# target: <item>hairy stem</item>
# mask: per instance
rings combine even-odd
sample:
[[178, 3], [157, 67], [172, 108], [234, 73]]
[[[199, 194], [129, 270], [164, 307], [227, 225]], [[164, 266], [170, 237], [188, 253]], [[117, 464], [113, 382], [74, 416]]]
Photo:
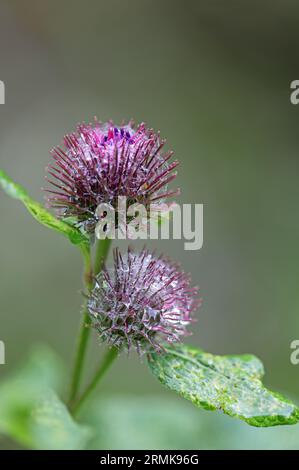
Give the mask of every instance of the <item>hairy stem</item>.
[[73, 408], [73, 415], [77, 414], [79, 410], [91, 393], [96, 387], [98, 383], [105, 373], [108, 370], [112, 363], [118, 355], [118, 350], [115, 346], [106, 351], [106, 354], [103, 360], [95, 374], [92, 380], [76, 404]]
[[[73, 403], [77, 396], [81, 381], [90, 333], [90, 326], [91, 320], [85, 307], [83, 312], [83, 316], [78, 338], [77, 346], [69, 396], [69, 406]], [[111, 242], [108, 238], [104, 240], [99, 240], [97, 245], [94, 270], [92, 268], [91, 252], [90, 247], [84, 247], [81, 249], [84, 260], [84, 283], [89, 292], [93, 286], [93, 276], [101, 271], [103, 264], [106, 260]]]

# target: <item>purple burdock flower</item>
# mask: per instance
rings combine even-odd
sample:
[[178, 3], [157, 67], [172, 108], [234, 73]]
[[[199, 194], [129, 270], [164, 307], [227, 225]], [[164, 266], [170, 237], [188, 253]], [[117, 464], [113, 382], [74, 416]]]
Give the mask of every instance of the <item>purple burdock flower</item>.
[[64, 146], [52, 149], [51, 153], [55, 163], [48, 166], [48, 172], [54, 178], [50, 182], [55, 188], [46, 190], [50, 194], [47, 204], [58, 210], [58, 215], [62, 217], [75, 217], [78, 224], [88, 231], [93, 232], [97, 221], [96, 208], [100, 203], [109, 203], [116, 209], [118, 196], [126, 196], [128, 205], [135, 203], [143, 204], [148, 208], [151, 203], [163, 202], [165, 198], [178, 194], [178, 190], [174, 191], [168, 191], [168, 183], [174, 179], [176, 175], [173, 171], [178, 164], [177, 161], [169, 162], [173, 152], [162, 153], [161, 150], [165, 143], [152, 129], [147, 129], [143, 123], [135, 128], [133, 122], [119, 126], [115, 126], [112, 121], [103, 124], [95, 120], [94, 124], [80, 124], [76, 131], [64, 137]]
[[182, 336], [189, 335], [186, 328], [190, 323], [194, 322], [193, 313], [202, 301], [195, 297], [199, 289], [190, 287], [190, 277], [180, 270], [179, 266], [173, 263], [163, 256], [156, 257], [144, 248], [140, 253], [135, 253], [129, 248], [126, 255], [122, 256], [118, 249], [114, 249], [114, 268], [110, 271], [105, 268], [97, 277], [94, 287], [88, 298], [87, 306], [93, 325], [97, 330], [102, 341], [114, 346], [130, 350], [131, 346], [135, 347], [139, 353], [145, 352], [152, 348], [159, 352], [163, 350], [163, 342], [173, 343], [179, 341]]

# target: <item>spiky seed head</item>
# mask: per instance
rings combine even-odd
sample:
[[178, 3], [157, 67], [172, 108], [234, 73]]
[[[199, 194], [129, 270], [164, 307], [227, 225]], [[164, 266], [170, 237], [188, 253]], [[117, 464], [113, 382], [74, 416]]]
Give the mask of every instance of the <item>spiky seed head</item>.
[[184, 336], [188, 335], [187, 326], [194, 321], [193, 314], [202, 300], [196, 297], [198, 289], [190, 287], [190, 277], [175, 264], [163, 256], [157, 257], [152, 253], [144, 249], [139, 253], [135, 253], [129, 248], [124, 256], [115, 248], [114, 253], [114, 264], [112, 270], [105, 269], [97, 276], [94, 288], [88, 298], [88, 309], [93, 325], [98, 332], [101, 340], [120, 348], [125, 348], [129, 350], [133, 345], [140, 354], [153, 348], [158, 352], [162, 351], [164, 342], [172, 343], [179, 341]]

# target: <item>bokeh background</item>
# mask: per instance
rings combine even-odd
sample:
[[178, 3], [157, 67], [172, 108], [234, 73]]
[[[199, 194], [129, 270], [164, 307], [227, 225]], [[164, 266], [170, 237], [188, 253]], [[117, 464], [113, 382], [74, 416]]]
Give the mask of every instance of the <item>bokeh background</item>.
[[[299, 79], [298, 46], [299, 4], [294, 0], [185, 0], [87, 0], [83, 2], [75, 0], [10, 0], [0, 2], [0, 78], [6, 84], [6, 104], [0, 106], [0, 166], [14, 179], [23, 184], [36, 199], [43, 201], [44, 169], [49, 159], [49, 149], [80, 121], [90, 121], [96, 114], [101, 121], [112, 118], [117, 122], [131, 117], [161, 131], [181, 162], [178, 178], [182, 203], [204, 203], [204, 247], [198, 252], [184, 251], [182, 241], [159, 241], [151, 244], [180, 262], [201, 288], [204, 300], [191, 342], [213, 353], [254, 353], [262, 359], [267, 371], [266, 384], [285, 393], [299, 403], [299, 367], [290, 364], [290, 342], [299, 338], [299, 295], [298, 138], [299, 108], [290, 103], [290, 81]], [[81, 261], [79, 254], [66, 240], [34, 222], [22, 206], [0, 193], [1, 230], [0, 263], [0, 339], [5, 342], [7, 364], [0, 367], [0, 379], [10, 372], [36, 342], [46, 343], [63, 356], [67, 365], [71, 364], [80, 315]], [[120, 419], [122, 426], [116, 426], [96, 445], [111, 448], [247, 448], [299, 448], [299, 433], [296, 427], [266, 430], [253, 429], [227, 417], [197, 410], [160, 386], [144, 364], [134, 355], [121, 358], [103, 381], [101, 395], [114, 398], [105, 418], [110, 424]], [[102, 350], [95, 339], [89, 358], [90, 370], [96, 365]], [[18, 447], [12, 441], [1, 439], [2, 448]], [[121, 401], [120, 394], [124, 394], [131, 408]]]

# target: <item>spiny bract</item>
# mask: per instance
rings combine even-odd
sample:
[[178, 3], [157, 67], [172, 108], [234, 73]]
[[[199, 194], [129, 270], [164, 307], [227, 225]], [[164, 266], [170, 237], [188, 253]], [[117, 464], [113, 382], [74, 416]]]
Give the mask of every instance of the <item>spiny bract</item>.
[[178, 190], [172, 191], [167, 190], [168, 183], [176, 177], [174, 170], [178, 162], [168, 163], [174, 152], [160, 153], [165, 142], [152, 129], [147, 129], [143, 123], [135, 128], [132, 121], [124, 125], [116, 126], [110, 121], [104, 124], [95, 120], [94, 124], [79, 124], [76, 131], [64, 137], [64, 146], [52, 149], [51, 153], [55, 163], [48, 166], [48, 172], [55, 180], [49, 179], [54, 188], [45, 190], [51, 194], [48, 198], [48, 205], [58, 210], [58, 215], [64, 217], [75, 217], [77, 224], [87, 231], [93, 233], [97, 222], [96, 209], [99, 204], [107, 203], [116, 208], [118, 196], [126, 196], [128, 204], [139, 203], [149, 207], [150, 203], [163, 202], [165, 198], [178, 194]]
[[95, 286], [89, 296], [87, 306], [93, 324], [102, 340], [115, 347], [130, 349], [133, 345], [139, 353], [145, 352], [152, 348], [159, 352], [163, 349], [163, 342], [173, 343], [179, 341], [180, 337], [188, 335], [186, 327], [193, 321], [192, 314], [201, 301], [196, 296], [198, 289], [190, 287], [190, 277], [179, 269], [179, 266], [173, 263], [163, 256], [156, 257], [144, 248], [140, 253], [135, 253], [129, 248], [125, 256], [122, 256], [118, 249], [114, 249], [114, 265], [112, 270], [104, 269], [96, 278]]

